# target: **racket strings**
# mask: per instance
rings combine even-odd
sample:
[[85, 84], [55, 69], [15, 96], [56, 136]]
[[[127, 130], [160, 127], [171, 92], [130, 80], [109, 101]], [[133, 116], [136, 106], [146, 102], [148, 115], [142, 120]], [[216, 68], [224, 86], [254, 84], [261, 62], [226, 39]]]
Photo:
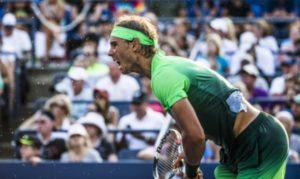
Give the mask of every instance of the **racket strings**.
[[162, 149], [160, 154], [157, 166], [159, 168], [157, 168], [159, 173], [164, 176], [169, 174], [170, 173], [174, 173], [175, 170], [173, 168], [174, 161], [176, 160], [179, 155], [178, 146], [176, 143], [177, 138], [176, 135], [170, 135], [166, 137], [166, 142], [162, 145]]

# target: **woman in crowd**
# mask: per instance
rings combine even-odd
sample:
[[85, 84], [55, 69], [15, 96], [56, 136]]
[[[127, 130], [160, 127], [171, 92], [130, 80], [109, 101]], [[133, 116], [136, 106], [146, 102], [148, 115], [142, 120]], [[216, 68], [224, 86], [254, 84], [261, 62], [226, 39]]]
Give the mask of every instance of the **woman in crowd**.
[[96, 150], [93, 149], [90, 139], [86, 130], [81, 124], [73, 124], [70, 128], [68, 132], [68, 138], [66, 143], [67, 145], [68, 151], [62, 154], [60, 161], [65, 162], [102, 162], [102, 159]]
[[71, 106], [72, 104], [70, 100], [66, 95], [62, 94], [58, 94], [49, 99], [45, 105], [45, 108], [51, 110], [55, 117], [54, 126], [56, 130], [60, 130], [60, 129], [64, 130], [68, 130], [68, 129], [71, 124], [70, 116], [71, 110]]

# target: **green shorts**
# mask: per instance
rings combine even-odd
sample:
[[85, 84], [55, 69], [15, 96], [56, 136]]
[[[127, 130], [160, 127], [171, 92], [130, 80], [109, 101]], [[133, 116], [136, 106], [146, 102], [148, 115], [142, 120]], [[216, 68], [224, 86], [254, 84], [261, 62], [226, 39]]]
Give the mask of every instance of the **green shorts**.
[[217, 179], [249, 178], [250, 179], [283, 179], [285, 175], [285, 171], [288, 154], [288, 138], [284, 128], [277, 119], [267, 113], [261, 112], [253, 122], [238, 136], [230, 149], [221, 149], [220, 153], [221, 155], [220, 165], [215, 170], [214, 174]]

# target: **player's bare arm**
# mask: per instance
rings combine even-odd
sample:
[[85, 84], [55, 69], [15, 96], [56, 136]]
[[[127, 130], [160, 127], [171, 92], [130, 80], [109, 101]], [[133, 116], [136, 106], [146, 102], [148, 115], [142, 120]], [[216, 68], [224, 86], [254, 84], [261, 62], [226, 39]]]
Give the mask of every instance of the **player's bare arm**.
[[191, 105], [187, 98], [183, 98], [175, 103], [171, 108], [171, 112], [177, 123], [180, 128], [182, 135], [184, 151], [185, 159], [185, 163], [189, 166], [199, 166], [205, 147], [205, 136], [204, 131]]

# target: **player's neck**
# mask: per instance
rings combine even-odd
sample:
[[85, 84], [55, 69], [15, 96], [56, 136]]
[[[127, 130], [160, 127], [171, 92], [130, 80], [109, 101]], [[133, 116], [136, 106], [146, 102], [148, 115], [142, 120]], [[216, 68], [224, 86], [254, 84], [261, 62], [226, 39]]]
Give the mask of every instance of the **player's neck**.
[[139, 64], [138, 63], [139, 68], [137, 69], [137, 73], [138, 73], [149, 78], [151, 78], [151, 67], [152, 57], [147, 58], [143, 56], [139, 56], [138, 58]]

